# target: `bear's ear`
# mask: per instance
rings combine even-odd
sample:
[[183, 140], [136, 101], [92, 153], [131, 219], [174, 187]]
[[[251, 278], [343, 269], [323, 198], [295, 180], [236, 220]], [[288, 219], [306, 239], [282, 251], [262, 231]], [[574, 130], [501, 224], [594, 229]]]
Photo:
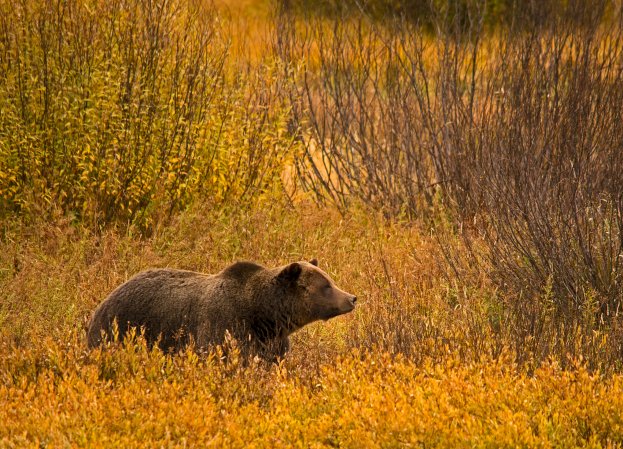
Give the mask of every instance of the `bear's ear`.
[[309, 263], [317, 267], [318, 265], [318, 260], [316, 258], [309, 260]]
[[293, 262], [281, 270], [277, 277], [279, 281], [288, 284], [292, 284], [296, 282], [300, 276], [302, 271], [302, 267], [298, 262]]

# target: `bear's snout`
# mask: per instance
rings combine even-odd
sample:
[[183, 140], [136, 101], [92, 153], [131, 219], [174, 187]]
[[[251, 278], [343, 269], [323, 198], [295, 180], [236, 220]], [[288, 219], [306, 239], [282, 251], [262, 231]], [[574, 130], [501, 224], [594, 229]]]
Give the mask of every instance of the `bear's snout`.
[[357, 301], [357, 297], [353, 295], [349, 295], [347, 298], [346, 303], [347, 309], [350, 309], [347, 311], [350, 311], [354, 309]]
[[346, 299], [343, 304], [343, 307], [344, 313], [347, 313], [353, 310], [354, 310], [356, 302], [357, 302], [357, 297], [353, 295], [349, 295], [344, 299]]

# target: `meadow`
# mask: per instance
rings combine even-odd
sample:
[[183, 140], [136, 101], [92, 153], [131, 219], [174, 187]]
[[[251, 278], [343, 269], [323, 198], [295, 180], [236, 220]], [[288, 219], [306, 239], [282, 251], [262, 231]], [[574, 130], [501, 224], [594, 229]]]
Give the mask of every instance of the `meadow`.
[[[118, 0], [0, 1], [0, 447], [621, 447], [623, 443], [623, 275], [623, 15], [620, 2], [548, 2], [522, 7], [515, 1], [470, 2], [373, 1], [366, 3], [287, 1]], [[270, 267], [313, 258], [361, 303], [352, 314], [308, 326], [294, 334], [291, 352], [276, 365], [243, 358], [234, 343], [199, 356], [190, 349], [173, 355], [147, 348], [139, 335], [95, 350], [87, 350], [85, 329], [91, 313], [113, 288], [144, 268], [171, 267], [214, 273], [237, 260], [253, 260]]]

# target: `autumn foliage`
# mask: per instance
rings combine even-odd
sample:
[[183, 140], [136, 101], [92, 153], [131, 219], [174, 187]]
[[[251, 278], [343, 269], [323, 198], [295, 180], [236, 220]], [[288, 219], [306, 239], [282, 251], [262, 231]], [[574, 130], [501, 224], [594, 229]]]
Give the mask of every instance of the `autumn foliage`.
[[[546, 1], [538, 8], [511, 0], [471, 1], [320, 2], [315, 9], [307, 1], [97, 0], [0, 0], [0, 447], [620, 447], [623, 441], [623, 322], [620, 315], [623, 290], [623, 22], [620, 2]], [[277, 365], [240, 356], [235, 341], [198, 355], [192, 348], [171, 355], [147, 348], [139, 335], [90, 351], [85, 344], [85, 326], [96, 305], [115, 287], [146, 267], [171, 267], [213, 273], [237, 260], [250, 259], [271, 267], [311, 257], [360, 301], [354, 314], [306, 327], [294, 335], [291, 353]]]

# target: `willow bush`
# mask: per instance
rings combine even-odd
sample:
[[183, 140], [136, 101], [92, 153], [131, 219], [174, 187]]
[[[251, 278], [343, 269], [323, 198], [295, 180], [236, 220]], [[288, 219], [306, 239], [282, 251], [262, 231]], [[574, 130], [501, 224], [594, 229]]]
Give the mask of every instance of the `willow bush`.
[[[222, 201], [226, 196], [238, 198], [262, 193], [268, 178], [275, 180], [273, 164], [285, 159], [269, 157], [273, 150], [283, 155], [282, 146], [274, 143], [274, 136], [280, 136], [279, 105], [272, 92], [269, 69], [261, 77], [247, 69], [232, 83], [226, 68], [230, 37], [227, 25], [206, 2], [173, 0], [63, 1], [1, 1], [0, 8], [0, 209], [3, 213], [48, 214], [54, 209], [83, 221], [99, 225], [116, 221], [148, 224], [154, 219], [184, 207], [199, 191], [207, 201]], [[263, 152], [269, 140], [271, 149], [268, 158]]]

